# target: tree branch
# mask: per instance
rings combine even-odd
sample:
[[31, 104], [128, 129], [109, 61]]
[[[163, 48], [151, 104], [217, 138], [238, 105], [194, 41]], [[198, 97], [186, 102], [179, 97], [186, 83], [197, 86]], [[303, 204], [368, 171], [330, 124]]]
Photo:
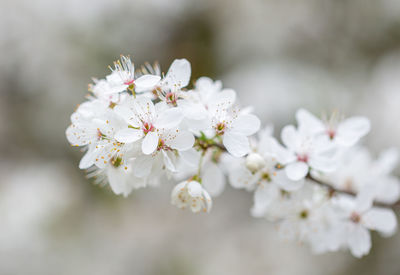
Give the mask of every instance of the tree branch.
[[[306, 178], [309, 180], [314, 182], [315, 183], [328, 189], [329, 193], [333, 195], [334, 194], [345, 194], [356, 197], [357, 195], [355, 192], [347, 190], [340, 190], [335, 188], [331, 185], [330, 184], [317, 179], [316, 179], [309, 174], [308, 174]], [[373, 205], [377, 207], [382, 207], [395, 209], [400, 207], [400, 200], [396, 202], [392, 204], [391, 204], [375, 201], [374, 201]]]

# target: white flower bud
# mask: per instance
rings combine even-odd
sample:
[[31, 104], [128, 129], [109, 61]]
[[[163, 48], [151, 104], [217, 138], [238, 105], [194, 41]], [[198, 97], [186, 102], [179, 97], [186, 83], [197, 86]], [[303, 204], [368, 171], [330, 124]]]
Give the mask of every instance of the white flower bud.
[[257, 153], [250, 153], [246, 158], [246, 165], [247, 169], [254, 173], [255, 172], [256, 172], [265, 166], [265, 161], [263, 157]]

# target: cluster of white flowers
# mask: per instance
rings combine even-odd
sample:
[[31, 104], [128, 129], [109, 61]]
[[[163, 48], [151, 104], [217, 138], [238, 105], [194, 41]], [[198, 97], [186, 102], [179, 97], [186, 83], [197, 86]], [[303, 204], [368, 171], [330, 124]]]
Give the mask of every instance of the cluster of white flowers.
[[315, 252], [319, 253], [348, 248], [354, 256], [360, 257], [368, 253], [371, 247], [370, 230], [375, 230], [387, 237], [395, 232], [397, 225], [396, 217], [390, 207], [396, 204], [400, 196], [400, 181], [391, 174], [398, 160], [397, 152], [394, 148], [385, 152], [375, 162], [367, 150], [357, 144], [370, 130], [369, 120], [363, 117], [344, 119], [335, 114], [327, 119], [320, 120], [304, 109], [297, 110], [296, 117], [298, 126], [288, 125], [281, 132], [282, 145], [273, 136], [272, 127], [266, 127], [260, 131], [257, 138], [250, 137], [260, 130], [260, 120], [251, 113], [251, 108], [239, 108], [234, 90], [222, 88], [221, 81], [214, 81], [207, 77], [201, 77], [190, 87], [191, 66], [187, 59], [178, 59], [173, 62], [166, 74], [162, 74], [158, 65], [151, 66], [147, 64], [136, 71], [129, 57], [121, 56], [105, 79], [95, 80], [89, 89], [91, 93], [87, 101], [80, 105], [71, 117], [71, 124], [65, 133], [72, 146], [84, 146], [86, 153], [78, 165], [99, 183], [108, 184], [115, 194], [129, 195], [133, 189], [164, 184], [170, 181], [178, 182], [171, 192], [171, 203], [182, 209], [187, 208], [194, 212], [210, 212], [213, 198], [222, 193], [227, 179], [232, 186], [254, 192], [254, 204], [250, 213], [255, 217], [262, 217], [277, 224], [279, 233], [282, 237], [308, 243]]

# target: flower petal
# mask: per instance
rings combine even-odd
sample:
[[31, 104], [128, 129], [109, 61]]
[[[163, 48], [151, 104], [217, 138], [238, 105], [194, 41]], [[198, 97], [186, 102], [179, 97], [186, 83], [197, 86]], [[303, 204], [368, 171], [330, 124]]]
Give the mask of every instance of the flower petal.
[[225, 185], [225, 177], [218, 165], [213, 162], [209, 161], [204, 165], [203, 170], [204, 172], [202, 176], [202, 181], [204, 188], [208, 191], [211, 196], [215, 197], [220, 195], [224, 189]]
[[132, 167], [133, 167], [132, 171], [135, 176], [141, 178], [145, 177], [149, 175], [151, 171], [153, 163], [153, 158], [150, 156], [146, 156], [148, 155], [144, 156], [141, 156], [134, 159]]
[[156, 86], [160, 80], [161, 79], [160, 76], [152, 75], [148, 74], [150, 75], [144, 75], [135, 80], [135, 91], [139, 93], [153, 89]]
[[312, 133], [322, 132], [325, 130], [325, 126], [320, 119], [319, 119], [312, 114], [308, 111], [304, 109], [299, 109], [296, 113], [296, 119], [298, 123], [298, 127], [299, 131], [314, 134]]
[[294, 181], [298, 181], [305, 178], [304, 177], [307, 175], [309, 169], [307, 164], [303, 162], [296, 162], [289, 164], [285, 167], [285, 171], [289, 179]]
[[136, 141], [142, 138], [144, 135], [143, 131], [141, 130], [129, 128], [128, 128], [120, 130], [116, 133], [115, 138], [117, 141], [125, 143], [131, 143]]
[[232, 126], [232, 131], [234, 131], [238, 133], [240, 133], [246, 136], [249, 136], [257, 132], [260, 128], [260, 123], [261, 125], [259, 118], [254, 115], [250, 114], [242, 114], [244, 115], [240, 115], [233, 121]]
[[142, 142], [142, 152], [147, 155], [151, 154], [157, 149], [159, 138], [157, 133], [153, 132], [149, 132], [145, 137]]
[[165, 80], [166, 81], [168, 86], [173, 90], [177, 88], [179, 89], [187, 86], [190, 80], [191, 72], [191, 66], [188, 60], [184, 59], [175, 59], [171, 65], [166, 75]]
[[134, 187], [127, 183], [127, 176], [124, 172], [117, 168], [112, 167], [108, 167], [107, 170], [107, 177], [111, 188], [115, 194], [119, 195], [121, 194], [126, 197], [130, 194], [133, 188]]
[[188, 192], [191, 197], [201, 197], [202, 195], [203, 189], [200, 183], [196, 181], [189, 181], [187, 185]]
[[281, 136], [282, 141], [285, 146], [289, 149], [295, 152], [299, 145], [300, 139], [299, 140], [299, 135], [296, 129], [293, 125], [287, 125], [282, 129]]
[[254, 193], [254, 202], [253, 206], [251, 210], [251, 215], [254, 217], [261, 217], [265, 215], [268, 210], [269, 207], [278, 196], [280, 192], [279, 188], [278, 188], [274, 185], [263, 185], [258, 187]]
[[178, 108], [171, 108], [164, 111], [158, 115], [157, 119], [154, 124], [155, 127], [161, 129], [170, 129], [179, 125], [180, 122], [182, 121], [183, 117], [182, 111]]
[[166, 144], [172, 148], [180, 151], [184, 151], [189, 149], [192, 148], [195, 141], [193, 134], [188, 131], [178, 131], [178, 132], [175, 137], [175, 138], [166, 141]]
[[337, 134], [334, 140], [339, 144], [345, 146], [351, 146], [358, 142], [359, 139], [367, 134], [370, 130], [370, 122], [367, 118], [361, 117], [354, 117], [347, 119], [340, 123], [337, 129]]
[[368, 211], [362, 216], [362, 221], [365, 226], [369, 229], [378, 231], [385, 235], [391, 235], [395, 232], [397, 225], [397, 221], [394, 212], [390, 209], [377, 208], [373, 208]]
[[367, 229], [360, 225], [355, 225], [347, 235], [347, 239], [349, 247], [351, 252], [355, 257], [359, 258], [365, 255], [370, 251], [371, 245], [371, 237], [369, 232]]
[[236, 157], [241, 157], [245, 155], [250, 151], [250, 147], [248, 139], [245, 135], [238, 133], [230, 131], [229, 131], [224, 134], [223, 141], [223, 143], [229, 153]]
[[273, 179], [283, 190], [290, 192], [298, 190], [304, 185], [304, 179], [298, 180], [297, 181], [291, 180], [287, 177], [286, 173], [285, 173], [282, 171], [278, 171], [276, 175]]
[[145, 119], [146, 121], [150, 119], [151, 120], [155, 115], [155, 107], [151, 99], [144, 97], [139, 97], [132, 103], [134, 103], [134, 107], [137, 114], [141, 119]]
[[79, 168], [82, 169], [87, 169], [93, 165], [94, 165], [94, 160], [96, 156], [96, 154], [94, 148], [90, 148], [90, 146], [88, 150], [82, 158], [79, 164]]
[[171, 159], [168, 155], [163, 149], [162, 152], [165, 168], [166, 167], [169, 171], [174, 172], [176, 172], [176, 169]]

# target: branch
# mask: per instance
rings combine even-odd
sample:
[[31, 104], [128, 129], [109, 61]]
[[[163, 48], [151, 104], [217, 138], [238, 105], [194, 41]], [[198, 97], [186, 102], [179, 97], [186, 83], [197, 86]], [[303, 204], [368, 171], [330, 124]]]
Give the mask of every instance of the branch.
[[[306, 178], [309, 180], [313, 181], [315, 183], [328, 189], [328, 190], [331, 195], [336, 194], [345, 194], [356, 197], [357, 195], [355, 192], [347, 190], [340, 190], [335, 188], [331, 185], [330, 184], [314, 178], [309, 174], [308, 174]], [[395, 209], [400, 207], [400, 200], [392, 204], [374, 201], [373, 205], [378, 207], [382, 207]]]

